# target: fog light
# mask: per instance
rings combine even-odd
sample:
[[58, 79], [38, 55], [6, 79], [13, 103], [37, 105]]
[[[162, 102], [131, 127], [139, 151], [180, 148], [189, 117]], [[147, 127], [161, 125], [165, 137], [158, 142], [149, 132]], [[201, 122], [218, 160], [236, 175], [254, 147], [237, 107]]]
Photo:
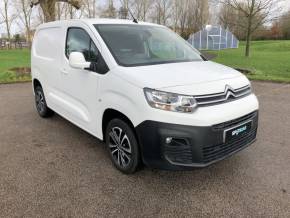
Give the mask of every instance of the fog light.
[[167, 137], [165, 141], [167, 143], [165, 144], [170, 144], [172, 142], [173, 138], [171, 137]]

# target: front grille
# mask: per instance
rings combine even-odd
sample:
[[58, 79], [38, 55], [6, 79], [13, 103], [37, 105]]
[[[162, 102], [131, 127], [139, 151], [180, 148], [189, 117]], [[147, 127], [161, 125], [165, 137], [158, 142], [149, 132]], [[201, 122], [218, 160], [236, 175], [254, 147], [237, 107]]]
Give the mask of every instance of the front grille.
[[223, 93], [220, 93], [209, 95], [194, 96], [197, 102], [198, 106], [208, 106], [212, 105], [219, 104], [235, 100], [245, 97], [251, 94], [252, 93], [251, 86], [247, 85], [238, 89], [233, 89], [230, 87], [228, 85]]
[[253, 120], [258, 117], [258, 112], [256, 111], [254, 112], [253, 112], [244, 116], [230, 121], [215, 125], [212, 127], [214, 131], [217, 131], [224, 130], [231, 127], [240, 124], [238, 123], [242, 123], [249, 120]]
[[253, 130], [247, 134], [235, 140], [223, 144], [205, 147], [203, 149], [203, 160], [205, 164], [208, 163], [221, 159], [226, 156], [236, 151], [238, 151], [249, 145], [256, 137], [257, 129]]
[[192, 148], [188, 141], [185, 139], [178, 139], [174, 138], [170, 144], [166, 144], [164, 148], [164, 153], [165, 157], [171, 161], [171, 162], [183, 164], [191, 164], [192, 162]]

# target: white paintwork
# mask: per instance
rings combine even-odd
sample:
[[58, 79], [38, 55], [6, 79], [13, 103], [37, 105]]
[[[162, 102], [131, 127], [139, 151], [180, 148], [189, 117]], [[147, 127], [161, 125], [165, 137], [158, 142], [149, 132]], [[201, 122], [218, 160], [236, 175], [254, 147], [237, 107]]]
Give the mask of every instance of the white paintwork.
[[[114, 109], [124, 114], [130, 119], [135, 127], [144, 121], [151, 120], [169, 123], [197, 126], [209, 126], [234, 119], [245, 115], [258, 109], [258, 101], [254, 94], [238, 100], [213, 106], [197, 108], [195, 112], [191, 114], [163, 111], [150, 107], [145, 98], [143, 88], [149, 88], [181, 94], [192, 95], [203, 95], [224, 92], [226, 84], [235, 89], [249, 84], [248, 79], [237, 71], [219, 64], [211, 62], [197, 62], [177, 63], [136, 67], [123, 67], [118, 65], [102, 39], [92, 24], [128, 24], [137, 25], [131, 21], [103, 19], [90, 19], [88, 20], [79, 20], [59, 21], [41, 25], [36, 32], [32, 48], [32, 78], [40, 81], [43, 87], [48, 106], [56, 112], [70, 121], [98, 138], [103, 139], [102, 126], [102, 118], [106, 109]], [[103, 75], [85, 70], [87, 64], [79, 54], [72, 54], [69, 61], [65, 55], [65, 47], [66, 35], [68, 27], [80, 27], [87, 32], [101, 53], [110, 70], [107, 74]], [[157, 25], [146, 23], [139, 23], [138, 25]]]

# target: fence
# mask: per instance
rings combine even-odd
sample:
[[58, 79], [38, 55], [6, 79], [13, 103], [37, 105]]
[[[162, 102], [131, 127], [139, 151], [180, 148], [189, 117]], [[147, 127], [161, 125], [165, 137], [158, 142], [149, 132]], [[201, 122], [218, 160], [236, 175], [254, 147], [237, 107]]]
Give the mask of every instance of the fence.
[[17, 41], [13, 40], [12, 39], [10, 43], [8, 40], [4, 39], [0, 39], [0, 49], [17, 49], [30, 48], [30, 44], [27, 42], [23, 40]]

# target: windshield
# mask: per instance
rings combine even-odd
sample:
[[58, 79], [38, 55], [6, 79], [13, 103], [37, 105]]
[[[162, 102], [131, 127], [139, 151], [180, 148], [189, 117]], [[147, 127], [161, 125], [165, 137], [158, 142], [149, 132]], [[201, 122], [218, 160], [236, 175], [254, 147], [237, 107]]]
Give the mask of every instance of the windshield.
[[158, 64], [184, 62], [201, 61], [203, 60], [199, 53], [184, 40], [172, 31], [164, 27], [137, 25], [139, 24], [134, 25], [106, 24], [95, 25], [96, 28], [119, 65], [126, 66], [137, 66]]

